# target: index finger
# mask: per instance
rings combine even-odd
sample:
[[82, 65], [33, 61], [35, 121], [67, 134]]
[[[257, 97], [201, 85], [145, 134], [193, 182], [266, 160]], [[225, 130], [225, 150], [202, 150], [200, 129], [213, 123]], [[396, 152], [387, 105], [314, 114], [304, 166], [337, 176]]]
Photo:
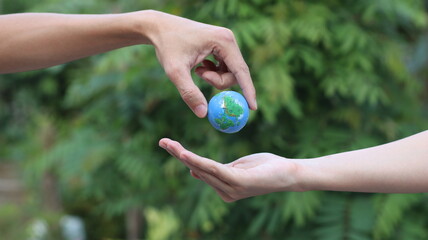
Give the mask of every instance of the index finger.
[[[229, 70], [235, 77], [242, 90], [245, 97], [249, 105], [250, 109], [257, 110], [256, 91], [254, 86], [252, 80], [249, 69], [243, 58], [238, 46], [234, 40], [233, 43], [228, 44], [226, 51], [219, 53]], [[222, 57], [221, 54], [228, 54]]]

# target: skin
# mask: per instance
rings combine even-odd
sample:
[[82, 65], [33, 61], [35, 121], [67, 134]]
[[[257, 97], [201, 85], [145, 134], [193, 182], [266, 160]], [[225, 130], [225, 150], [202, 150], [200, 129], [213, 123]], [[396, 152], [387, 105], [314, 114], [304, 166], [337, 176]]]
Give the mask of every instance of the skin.
[[[0, 74], [19, 72], [45, 68], [131, 45], [148, 44], [155, 46], [157, 56], [167, 75], [177, 88], [183, 99], [198, 117], [205, 117], [207, 113], [207, 101], [199, 89], [194, 83], [189, 72], [196, 66], [195, 72], [206, 81], [218, 89], [225, 89], [235, 84], [239, 84], [252, 111], [257, 109], [256, 94], [251, 78], [249, 70], [242, 56], [233, 34], [229, 29], [196, 22], [191, 20], [152, 10], [145, 10], [136, 12], [118, 14], [78, 15], [43, 13], [28, 13], [4, 15], [0, 16]], [[209, 55], [213, 55], [219, 64], [204, 59]]]
[[393, 142], [373, 147], [310, 159], [290, 159], [267, 153], [261, 153], [249, 155], [227, 164], [222, 164], [207, 158], [202, 157], [185, 149], [180, 143], [166, 138], [160, 140], [159, 145], [187, 166], [191, 171], [192, 176], [205, 182], [213, 188], [224, 201], [231, 202], [253, 196], [282, 191], [308, 191], [317, 190], [390, 193], [411, 193], [428, 192], [428, 130], [418, 134]]

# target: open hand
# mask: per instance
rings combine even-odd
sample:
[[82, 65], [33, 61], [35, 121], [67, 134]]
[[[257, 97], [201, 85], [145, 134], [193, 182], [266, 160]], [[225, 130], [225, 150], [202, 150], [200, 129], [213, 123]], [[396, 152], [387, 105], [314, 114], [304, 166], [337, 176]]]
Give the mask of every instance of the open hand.
[[213, 188], [225, 202], [231, 202], [248, 197], [281, 191], [302, 191], [300, 187], [296, 185], [296, 175], [298, 172], [298, 164], [292, 160], [268, 153], [261, 153], [249, 155], [227, 164], [223, 164], [197, 155], [187, 150], [179, 143], [169, 139], [165, 138], [160, 140], [159, 145], [166, 150], [173, 156], [185, 164], [191, 171], [192, 176], [205, 182]]

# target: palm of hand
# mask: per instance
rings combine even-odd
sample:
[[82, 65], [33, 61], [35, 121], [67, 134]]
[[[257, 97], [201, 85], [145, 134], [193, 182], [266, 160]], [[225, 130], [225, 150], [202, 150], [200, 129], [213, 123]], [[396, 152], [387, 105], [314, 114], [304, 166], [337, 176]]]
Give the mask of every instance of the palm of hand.
[[227, 165], [230, 169], [233, 179], [230, 183], [235, 189], [237, 194], [238, 199], [274, 192], [286, 190], [288, 186], [293, 184], [292, 174], [295, 170], [296, 166], [291, 160], [269, 153], [258, 153], [243, 157]]
[[217, 162], [197, 155], [183, 148], [178, 142], [167, 139], [162, 139], [159, 144], [172, 155], [181, 161], [190, 168], [193, 176], [205, 182], [213, 188], [220, 196], [225, 201], [230, 202], [249, 197], [279, 191], [290, 190], [293, 186], [295, 182], [294, 177], [297, 170], [297, 164], [293, 161], [273, 154], [265, 153], [254, 154], [246, 156], [228, 164], [222, 164]]

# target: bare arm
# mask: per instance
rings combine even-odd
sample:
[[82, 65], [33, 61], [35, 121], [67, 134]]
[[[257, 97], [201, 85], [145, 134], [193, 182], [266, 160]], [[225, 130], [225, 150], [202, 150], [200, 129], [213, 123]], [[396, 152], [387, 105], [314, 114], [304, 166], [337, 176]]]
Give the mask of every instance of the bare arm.
[[263, 153], [248, 155], [228, 164], [222, 164], [206, 158], [201, 157], [185, 149], [177, 142], [167, 139], [162, 139], [159, 144], [171, 154], [177, 158], [190, 168], [193, 176], [204, 181], [216, 190], [224, 201], [234, 201], [252, 196], [281, 191], [304, 191], [319, 190], [392, 193], [407, 193], [428, 192], [428, 131], [420, 133], [391, 143], [369, 148], [310, 159], [288, 159], [273, 154]]
[[[33, 13], [13, 14], [0, 16], [0, 74], [31, 70], [43, 68], [123, 47], [140, 44], [152, 44], [156, 49], [157, 56], [167, 75], [176, 86], [183, 99], [198, 117], [204, 117], [207, 112], [207, 100], [193, 82], [190, 72], [197, 64], [203, 64], [195, 70], [198, 75], [216, 88], [225, 89], [237, 83], [241, 86], [244, 95], [253, 111], [257, 108], [255, 91], [248, 68], [242, 56], [233, 34], [229, 29], [201, 23], [161, 12], [150, 10], [118, 14], [82, 15], [56, 14], [46, 13]], [[213, 54], [218, 61], [218, 65], [208, 60], [204, 60], [207, 56]]]
[[356, 191], [361, 192], [405, 193], [420, 192], [428, 192], [428, 130], [427, 131], [390, 143], [374, 147], [331, 155], [314, 159], [300, 161], [302, 171], [299, 175], [302, 183], [303, 189], [310, 190]]
[[[74, 15], [43, 13], [25, 13], [0, 16], [0, 25], [2, 29], [0, 33], [0, 73], [7, 73], [38, 69], [56, 65], [92, 55], [127, 46], [143, 43], [149, 43], [149, 39], [144, 33], [140, 35], [138, 27], [126, 14], [96, 15]], [[142, 18], [148, 22], [145, 26], [150, 26], [150, 21], [146, 18]]]

